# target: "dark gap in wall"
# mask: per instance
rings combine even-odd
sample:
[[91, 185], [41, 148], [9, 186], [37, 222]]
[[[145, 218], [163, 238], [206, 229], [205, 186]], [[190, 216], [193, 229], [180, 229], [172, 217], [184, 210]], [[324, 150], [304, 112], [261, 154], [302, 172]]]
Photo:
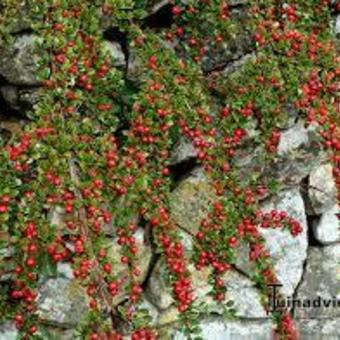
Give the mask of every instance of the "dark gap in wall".
[[305, 208], [307, 212], [306, 214], [307, 224], [308, 228], [307, 229], [308, 245], [312, 247], [319, 247], [323, 245], [315, 238], [313, 230], [313, 226], [319, 222], [321, 217], [320, 215], [312, 215], [308, 214], [308, 210], [311, 209], [310, 206], [308, 195], [309, 180], [309, 176], [307, 176], [301, 181], [300, 188], [300, 192], [304, 202]]
[[323, 245], [315, 238], [313, 230], [313, 225], [315, 225], [319, 223], [321, 216], [319, 215], [316, 216], [306, 215], [307, 219], [308, 231], [307, 229], [308, 235], [308, 242], [309, 246], [314, 247], [322, 247]]
[[130, 53], [129, 55], [129, 42], [127, 36], [127, 34], [119, 29], [119, 27], [111, 27], [104, 31], [103, 35], [104, 39], [112, 42], [116, 42], [120, 44], [121, 47], [125, 57], [125, 60], [126, 68], [127, 70]]
[[174, 7], [170, 4], [166, 4], [166, 5], [160, 8], [159, 10], [152, 14], [147, 17], [144, 21], [142, 25], [142, 28], [148, 28], [156, 30], [159, 30], [163, 28], [169, 28], [173, 24], [174, 20], [172, 12], [172, 7]]
[[169, 167], [171, 174], [173, 182], [173, 186], [172, 190], [176, 187], [177, 183], [188, 177], [191, 172], [198, 166], [198, 162], [196, 158], [194, 157], [193, 157], [174, 165], [172, 165]]

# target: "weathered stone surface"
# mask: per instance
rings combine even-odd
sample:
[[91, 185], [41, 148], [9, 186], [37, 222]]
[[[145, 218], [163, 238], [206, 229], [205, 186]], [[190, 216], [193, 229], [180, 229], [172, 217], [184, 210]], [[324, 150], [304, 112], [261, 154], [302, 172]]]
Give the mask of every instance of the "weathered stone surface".
[[[254, 340], [268, 340], [272, 339], [272, 325], [271, 321], [267, 320], [259, 321], [229, 321], [222, 318], [212, 318], [201, 321], [200, 325], [202, 329], [202, 338], [205, 340], [243, 340], [248, 338]], [[174, 337], [175, 340], [183, 340], [187, 338], [181, 334], [176, 333]]]
[[266, 245], [268, 250], [271, 255], [274, 262], [274, 266], [279, 280], [283, 286], [282, 289], [282, 293], [288, 296], [292, 295], [296, 287], [300, 280], [303, 270], [303, 265], [307, 255], [308, 240], [307, 239], [307, 231], [308, 227], [305, 212], [304, 202], [302, 197], [298, 190], [293, 190], [282, 192], [277, 199], [267, 204], [263, 207], [263, 211], [269, 211], [273, 209], [276, 209], [280, 211], [286, 211], [288, 215], [298, 221], [302, 228], [302, 233], [295, 237], [290, 234], [289, 231], [285, 231], [274, 229], [260, 229], [261, 233], [266, 240]]
[[307, 144], [309, 142], [309, 138], [308, 129], [305, 128], [303, 122], [301, 121], [289, 129], [285, 131], [282, 132], [280, 142], [278, 146], [278, 150], [277, 150], [279, 155], [283, 155], [293, 151], [293, 150], [297, 149], [302, 146]]
[[323, 213], [330, 209], [336, 202], [336, 185], [332, 173], [332, 164], [324, 164], [317, 168], [312, 171], [309, 177], [309, 186], [308, 193], [309, 203], [312, 209], [311, 213], [318, 215]]
[[[309, 299], [313, 300], [319, 297], [324, 300], [332, 301], [336, 299], [340, 300], [340, 291], [339, 287], [340, 277], [340, 245], [337, 244], [321, 248], [311, 247], [308, 254], [307, 265], [303, 279], [297, 293], [297, 299], [304, 300]], [[299, 318], [309, 318], [322, 319], [340, 317], [340, 310], [339, 306], [334, 306], [331, 302], [328, 308], [321, 302], [321, 307], [315, 306], [310, 308], [296, 307], [296, 316]]]
[[86, 298], [86, 292], [76, 281], [65, 278], [59, 278], [55, 279], [48, 279], [42, 286], [39, 291], [38, 302], [38, 309], [37, 313], [42, 320], [55, 324], [71, 326], [75, 326], [80, 322], [87, 311], [88, 310]]
[[[298, 185], [302, 179], [309, 175], [311, 171], [319, 166], [327, 157], [320, 147], [315, 145], [317, 138], [315, 131], [311, 128], [307, 132], [305, 131], [302, 136], [291, 140], [286, 136], [281, 141], [280, 154], [274, 162], [269, 163], [265, 163], [263, 157], [265, 153], [262, 147], [255, 148], [251, 143], [243, 150], [238, 153], [236, 160], [236, 164], [239, 169], [240, 177], [247, 179], [249, 174], [252, 173], [262, 180], [271, 179], [276, 179], [282, 188], [286, 188]], [[293, 131], [302, 128], [292, 127]], [[308, 142], [306, 138], [306, 132], [308, 136]], [[286, 134], [290, 135], [289, 129]]]
[[235, 271], [231, 270], [226, 273], [223, 277], [224, 282], [227, 289], [226, 297], [226, 301], [230, 300], [234, 302], [233, 307], [236, 311], [236, 316], [243, 318], [264, 318], [268, 317], [261, 303], [261, 297], [254, 285], [249, 279]]
[[[151, 246], [146, 243], [144, 230], [140, 228], [135, 232], [134, 236], [136, 240], [136, 245], [138, 248], [137, 258], [135, 264], [140, 270], [140, 274], [137, 279], [137, 283], [141, 283], [145, 280], [151, 261], [152, 257], [152, 253]], [[122, 264], [121, 260], [122, 254], [122, 246], [117, 243], [117, 239], [113, 239], [115, 240], [110, 240], [108, 244], [107, 256], [114, 269], [114, 274], [121, 278], [129, 275], [127, 265]], [[117, 304], [121, 302], [125, 298], [126, 294], [125, 292], [120, 292], [113, 300], [113, 304]]]
[[171, 306], [174, 301], [171, 293], [171, 289], [167, 283], [165, 278], [166, 276], [166, 269], [164, 264], [162, 261], [158, 261], [153, 270], [148, 282], [146, 293], [149, 300], [156, 306], [160, 309], [164, 310]]
[[30, 86], [35, 85], [39, 85], [36, 75], [38, 70], [37, 58], [34, 51], [35, 43], [37, 39], [35, 35], [31, 34], [25, 34], [18, 37], [13, 44], [4, 49], [0, 53], [0, 73], [11, 85], [26, 85]]
[[336, 18], [335, 23], [335, 33], [337, 36], [340, 35], [340, 16], [339, 14]]
[[[277, 197], [263, 204], [262, 210], [266, 212], [274, 209], [287, 212], [289, 216], [299, 221], [303, 230], [297, 237], [293, 237], [289, 232], [279, 229], [266, 229], [260, 228], [259, 231], [266, 241], [266, 246], [271, 256], [278, 279], [283, 286], [281, 292], [287, 296], [291, 296], [300, 280], [302, 275], [304, 262], [307, 256], [307, 248], [308, 244], [307, 237], [307, 223], [305, 213], [304, 203], [299, 191], [293, 190], [283, 192]], [[245, 246], [240, 249], [236, 265], [245, 272], [249, 273], [252, 267], [248, 256], [249, 252], [249, 248]]]
[[[237, 20], [238, 24], [237, 29], [234, 34], [217, 48], [212, 48], [209, 45], [205, 46], [207, 52], [203, 60], [202, 68], [204, 72], [210, 72], [217, 69], [222, 69], [232, 62], [239, 59], [243, 56], [250, 53], [254, 50], [255, 45], [248, 28], [247, 19], [247, 15], [243, 9], [239, 8], [232, 11], [232, 16]], [[205, 29], [209, 29], [208, 25]]]
[[207, 179], [204, 175], [202, 169], [196, 169], [189, 177], [182, 181], [174, 191], [170, 194], [170, 205], [171, 215], [174, 221], [181, 226], [194, 233], [198, 230], [201, 220], [206, 216], [209, 203], [214, 198], [213, 190]]
[[125, 56], [122, 49], [121, 45], [117, 42], [105, 41], [105, 43], [104, 45], [107, 50], [112, 58], [113, 60], [113, 65], [117, 67], [121, 67], [121, 68], [126, 66]]
[[0, 325], [0, 340], [16, 340], [18, 335], [18, 332], [14, 325], [15, 324], [7, 323], [3, 325]]
[[197, 151], [191, 142], [185, 137], [181, 137], [178, 142], [175, 146], [171, 156], [171, 164], [174, 165], [182, 162], [187, 161], [197, 156]]
[[139, 309], [147, 311], [148, 314], [150, 318], [149, 326], [155, 326], [157, 322], [159, 314], [157, 308], [143, 295], [139, 304]]
[[325, 212], [321, 217], [319, 222], [314, 224], [313, 227], [314, 236], [321, 244], [328, 245], [336, 242], [340, 242], [340, 223], [337, 214], [339, 214], [340, 210], [338, 205], [334, 205], [331, 209]]
[[0, 92], [2, 96], [11, 109], [18, 111], [21, 113], [26, 110], [30, 110], [34, 108], [34, 105], [38, 104], [39, 96], [39, 89], [19, 89], [14, 86], [4, 86], [0, 88]]
[[307, 319], [303, 320], [303, 319], [297, 321], [296, 324], [299, 330], [300, 336], [302, 340], [306, 339], [307, 340], [340, 340], [340, 330], [339, 326], [340, 320], [339, 318], [337, 319], [322, 320], [312, 319]]

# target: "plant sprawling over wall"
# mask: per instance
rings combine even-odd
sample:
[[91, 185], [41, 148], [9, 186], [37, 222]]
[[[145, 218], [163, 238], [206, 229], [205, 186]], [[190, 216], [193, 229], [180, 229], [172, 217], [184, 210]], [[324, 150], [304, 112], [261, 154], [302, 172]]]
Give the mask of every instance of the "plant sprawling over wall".
[[[272, 164], [280, 139], [280, 127], [289, 119], [287, 107], [292, 107], [321, 133], [315, 147], [327, 149], [334, 166], [334, 176], [339, 190], [340, 140], [336, 117], [339, 99], [336, 95], [340, 72], [329, 25], [333, 5], [327, 0], [253, 0], [247, 2], [247, 16], [235, 17], [228, 0], [169, 0], [172, 20], [170, 26], [153, 29], [145, 24], [151, 0], [27, 0], [26, 15], [38, 37], [40, 79], [44, 86], [40, 99], [23, 134], [14, 138], [2, 148], [0, 156], [0, 247], [11, 250], [11, 258], [0, 263], [0, 273], [11, 274], [11, 283], [0, 291], [0, 318], [13, 320], [24, 338], [42, 338], [39, 318], [35, 311], [39, 281], [61, 262], [71, 262], [75, 278], [85, 285], [91, 310], [78, 329], [81, 339], [122, 339], [116, 324], [114, 298], [122, 292], [128, 293], [128, 301], [118, 312], [131, 323], [130, 334], [132, 339], [157, 339], [157, 332], [139, 312], [139, 299], [143, 289], [139, 278], [140, 270], [136, 264], [139, 252], [134, 235], [138, 225], [150, 229], [154, 246], [166, 262], [169, 280], [181, 315], [180, 323], [188, 338], [194, 338], [200, 307], [196, 305], [187, 264], [194, 263], [198, 271], [207, 265], [212, 267], [213, 297], [223, 302], [225, 290], [220, 277], [236, 264], [238, 246], [249, 244], [253, 280], [262, 291], [264, 305], [268, 300], [268, 283], [278, 281], [259, 228], [281, 228], [283, 233], [299, 234], [302, 230], [298, 222], [279, 210], [263, 215], [259, 209], [259, 200], [276, 190], [274, 181], [263, 180], [258, 173], [242, 176], [235, 166], [235, 154], [250, 141], [263, 148], [263, 162]], [[215, 198], [194, 239], [196, 243], [190, 257], [184, 250], [178, 227], [169, 214], [169, 194], [172, 188], [171, 151], [180, 136], [186, 136], [197, 149], [197, 156], [216, 192]], [[208, 59], [223, 52], [224, 42], [240, 34], [241, 30], [249, 31], [248, 48], [253, 54], [234, 77], [205, 77], [214, 74]], [[126, 78], [126, 71], [114, 68], [112, 57], [104, 46], [102, 17], [124, 37], [141, 71], [135, 84]], [[106, 227], [116, 234], [122, 247], [121, 261], [127, 269], [125, 277], [117, 276], [107, 253]], [[5, 0], [3, 6], [0, 28], [2, 33], [0, 43], [10, 43], [6, 28], [10, 27], [17, 7], [22, 6], [22, 0]], [[283, 310], [273, 314], [277, 327], [276, 331], [282, 339], [295, 339], [297, 335], [292, 318]], [[65, 213], [58, 225], [52, 224], [50, 215], [58, 209]], [[255, 138], [250, 139], [249, 132], [256, 131]]]

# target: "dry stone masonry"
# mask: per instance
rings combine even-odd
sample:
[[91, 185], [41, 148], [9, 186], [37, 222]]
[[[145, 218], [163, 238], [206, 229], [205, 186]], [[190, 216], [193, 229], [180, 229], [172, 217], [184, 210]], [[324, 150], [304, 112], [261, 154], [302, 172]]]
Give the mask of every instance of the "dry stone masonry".
[[[262, 163], [263, 150], [259, 149], [250, 139], [246, 149], [242, 150], [236, 160], [236, 164], [245, 179], [250, 171], [255, 172], [263, 179], [275, 178], [280, 185], [280, 191], [274, 195], [265, 194], [262, 204], [263, 213], [276, 209], [285, 212], [300, 222], [303, 231], [296, 237], [275, 229], [262, 229], [261, 234], [265, 239], [278, 277], [282, 285], [281, 292], [286, 299], [311, 300], [320, 298], [337, 302], [337, 306], [308, 308], [296, 306], [292, 307], [303, 340], [340, 340], [340, 244], [339, 207], [336, 202], [336, 187], [332, 174], [332, 167], [323, 151], [314, 147], [317, 140], [313, 128], [306, 128], [301, 120], [293, 112], [290, 120], [284, 124], [276, 162], [269, 167]], [[223, 307], [217, 305], [210, 295], [209, 270], [196, 271], [194, 266], [190, 267], [195, 296], [206, 305], [207, 314], [199, 317], [203, 340], [269, 340], [272, 336], [272, 321], [263, 306], [261, 294], [251, 279], [251, 264], [249, 260], [249, 248], [241, 246], [236, 249], [240, 255], [235, 267], [223, 275], [223, 284], [226, 288], [226, 298]], [[12, 30], [15, 34], [14, 42], [0, 51], [0, 145], [15, 131], [22, 131], [30, 111], [39, 100], [40, 83], [37, 79], [36, 43], [39, 38], [28, 30], [24, 21]], [[193, 249], [193, 236], [199, 231], [199, 223], [206, 214], [210, 204], [215, 198], [213, 187], [196, 161], [198, 156], [193, 144], [183, 135], [173, 147], [171, 165], [177, 173], [173, 189], [168, 198], [171, 209], [170, 216], [181, 229], [180, 234], [187, 253]], [[160, 339], [185, 340], [184, 336], [176, 331], [175, 326], [180, 317], [176, 309], [166, 266], [155, 250], [149, 228], [140, 227], [134, 236], [138, 245], [137, 263], [141, 271], [137, 281], [145, 288], [142, 306], [152, 317], [150, 324], [159, 329]], [[88, 309], [88, 301], [82, 287], [74, 283], [72, 270], [67, 263], [59, 263], [57, 272], [51, 274], [47, 281], [40, 282], [38, 301], [38, 316], [46, 326], [45, 339], [75, 339], [75, 329]], [[224, 43], [218, 52], [209, 52], [209, 46], [204, 47], [208, 52], [203, 62], [203, 72], [209, 81], [218, 81], [219, 77], [230, 77], [243, 66], [243, 59], [253, 58], [254, 47], [249, 32], [244, 29], [245, 13], [242, 6], [247, 6], [248, 1], [229, 1], [239, 19], [239, 26], [230, 41]], [[128, 63], [120, 41], [106, 41], [106, 47], [115, 60], [115, 65], [122, 70], [127, 66], [126, 75], [133, 86], [137, 86], [143, 76], [139, 61], [135, 60], [133, 46], [129, 52]], [[117, 242], [117, 237], [108, 225], [106, 248], [120, 278], [128, 275], [126, 268], [120, 261], [121, 246]], [[0, 326], [0, 340], [17, 340], [17, 330], [10, 322]], [[62, 221], [62, 215], [56, 211], [52, 211], [49, 218], [57, 227]], [[155, 1], [150, 7], [150, 13], [156, 13], [169, 3]], [[126, 302], [127, 296], [120, 292], [112, 302], [118, 307]], [[334, 29], [338, 37], [340, 33], [340, 15], [333, 18]], [[235, 320], [224, 318], [226, 311], [236, 316]], [[0, 254], [0, 261], [9, 254]], [[102, 29], [108, 29], [106, 20]]]

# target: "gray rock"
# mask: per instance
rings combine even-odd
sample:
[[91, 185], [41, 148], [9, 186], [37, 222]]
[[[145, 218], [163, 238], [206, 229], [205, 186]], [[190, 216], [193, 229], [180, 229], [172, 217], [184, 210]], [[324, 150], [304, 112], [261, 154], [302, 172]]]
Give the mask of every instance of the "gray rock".
[[150, 322], [148, 324], [151, 326], [155, 326], [157, 322], [159, 313], [158, 312], [157, 308], [143, 295], [140, 302], [138, 306], [139, 310], [146, 310], [150, 318]]
[[[319, 166], [327, 157], [318, 144], [319, 141], [317, 135], [312, 129], [302, 132], [302, 136], [295, 139], [290, 143], [287, 135], [281, 141], [281, 147], [280, 155], [272, 162], [265, 162], [264, 158], [265, 150], [261, 147], [254, 147], [251, 142], [244, 150], [239, 151], [236, 158], [236, 165], [239, 170], [239, 174], [241, 179], [246, 181], [249, 177], [249, 173], [253, 174], [261, 181], [265, 182], [269, 179], [274, 179], [280, 184], [281, 188], [288, 188], [294, 186], [299, 185], [302, 179], [309, 175], [311, 171]], [[293, 127], [293, 131], [303, 130], [303, 128]], [[306, 139], [306, 132], [308, 136], [308, 142]], [[287, 129], [286, 134], [290, 134]]]
[[167, 283], [166, 278], [167, 272], [164, 264], [162, 261], [158, 261], [154, 268], [150, 277], [148, 281], [146, 292], [148, 299], [156, 306], [161, 310], [165, 310], [173, 304], [174, 300], [172, 296], [171, 289]]
[[340, 242], [340, 226], [339, 219], [336, 215], [340, 213], [339, 205], [334, 205], [333, 207], [322, 215], [319, 222], [314, 224], [313, 227], [314, 236], [321, 244], [328, 245], [336, 242]]
[[[236, 31], [228, 40], [224, 42], [217, 48], [213, 48], [209, 45], [205, 45], [206, 53], [202, 66], [204, 72], [210, 72], [217, 69], [222, 69], [231, 63], [241, 58], [245, 55], [251, 53], [255, 48], [255, 44], [249, 31], [248, 15], [243, 8], [237, 8], [232, 11], [232, 15], [237, 23]], [[202, 30], [205, 29], [209, 30], [209, 26], [202, 25]]]
[[15, 324], [8, 323], [4, 323], [6, 324], [0, 325], [0, 340], [16, 340], [18, 336], [18, 332], [14, 325]]
[[[268, 340], [272, 339], [273, 332], [272, 330], [273, 326], [271, 320], [257, 321], [229, 321], [222, 318], [212, 318], [204, 320], [199, 324], [202, 330], [202, 339], [207, 340], [242, 340], [246, 339], [257, 340]], [[176, 333], [174, 337], [175, 340], [182, 340], [187, 339], [182, 334]]]
[[71, 280], [64, 278], [59, 278], [55, 279], [50, 279], [45, 282], [39, 290], [38, 303], [38, 310], [37, 312], [40, 318], [45, 321], [53, 324], [57, 324], [70, 327], [78, 325], [88, 310], [87, 303], [87, 296], [86, 292], [75, 280]]
[[[140, 227], [134, 234], [136, 241], [136, 245], [138, 248], [138, 252], [136, 256], [135, 266], [139, 268], [141, 274], [134, 280], [141, 284], [145, 279], [147, 275], [151, 261], [153, 256], [151, 246], [146, 242], [144, 230]], [[127, 266], [121, 262], [121, 258], [123, 255], [122, 246], [117, 243], [117, 239], [108, 239], [105, 248], [107, 248], [107, 256], [112, 266], [114, 274], [119, 278], [128, 277], [129, 275], [129, 271]], [[122, 302], [125, 298], [127, 294], [126, 292], [122, 290], [114, 297], [112, 304], [117, 305]]]
[[297, 149], [302, 146], [307, 144], [309, 142], [309, 138], [308, 129], [305, 128], [303, 123], [301, 120], [299, 123], [287, 130], [283, 132], [282, 131], [280, 142], [278, 146], [278, 150], [277, 150], [279, 155], [283, 155], [293, 151], [293, 150]]
[[324, 164], [312, 171], [309, 177], [309, 183], [308, 194], [309, 202], [311, 209], [310, 213], [313, 214], [319, 215], [325, 212], [331, 208], [335, 204], [336, 200], [336, 185], [333, 177], [331, 164]]
[[339, 318], [337, 319], [321, 320], [313, 319], [297, 320], [296, 324], [299, 330], [300, 336], [302, 340], [306, 339], [311, 340], [340, 340], [340, 330], [339, 326], [340, 320]]
[[125, 56], [122, 49], [121, 45], [117, 42], [105, 41], [104, 45], [106, 49], [109, 53], [113, 60], [113, 65], [117, 67], [125, 67], [126, 65]]
[[305, 319], [308, 318], [320, 319], [335, 318], [340, 318], [340, 307], [331, 302], [335, 300], [340, 301], [340, 288], [339, 284], [340, 276], [340, 244], [320, 248], [312, 247], [309, 252], [303, 280], [297, 292], [296, 298], [300, 300], [307, 300], [305, 299], [315, 300], [320, 298], [327, 302], [327, 300], [331, 301], [330, 305], [326, 308], [322, 301], [320, 306], [315, 305], [310, 308], [296, 307], [296, 317]]
[[[303, 272], [303, 265], [307, 255], [307, 248], [308, 244], [307, 237], [307, 223], [305, 213], [304, 202], [298, 190], [282, 191], [277, 198], [263, 204], [262, 211], [267, 212], [276, 209], [280, 211], [285, 211], [291, 217], [299, 221], [303, 231], [297, 237], [293, 237], [288, 230], [274, 229], [267, 229], [259, 228], [260, 233], [264, 238], [266, 242], [266, 247], [270, 254], [273, 261], [275, 271], [280, 282], [283, 286], [280, 292], [287, 296], [291, 296], [300, 280]], [[249, 246], [244, 246], [240, 248], [237, 258], [236, 266], [247, 273], [251, 273], [252, 265], [248, 258], [249, 250]]]
[[236, 316], [242, 318], [252, 318], [256, 319], [261, 318], [267, 318], [268, 316], [261, 303], [261, 296], [257, 289], [255, 288], [253, 283], [246, 277], [233, 270], [229, 270], [223, 277], [227, 291], [226, 296], [226, 300], [230, 300], [234, 302], [233, 307], [236, 311]]
[[339, 14], [336, 18], [335, 25], [335, 33], [336, 35], [340, 35], [340, 16]]
[[208, 180], [204, 175], [203, 170], [197, 169], [186, 179], [179, 183], [178, 187], [171, 193], [169, 198], [171, 215], [174, 221], [181, 226], [194, 233], [196, 233], [199, 227], [200, 222], [206, 215], [208, 210], [209, 204], [214, 198], [214, 191]]
[[279, 280], [283, 286], [281, 292], [287, 296], [291, 296], [300, 280], [302, 275], [304, 262], [307, 256], [307, 249], [308, 245], [307, 232], [308, 227], [305, 212], [304, 202], [302, 197], [298, 190], [293, 190], [280, 193], [279, 197], [271, 202], [264, 205], [262, 210], [266, 212], [275, 209], [287, 212], [288, 216], [292, 217], [299, 222], [303, 230], [298, 236], [294, 237], [287, 231], [275, 229], [266, 229], [260, 228], [260, 232], [265, 239], [267, 248], [273, 260], [276, 273]]
[[171, 156], [171, 164], [174, 165], [183, 162], [188, 161], [188, 160], [196, 157], [197, 155], [197, 151], [193, 145], [190, 140], [189, 140], [185, 137], [181, 137], [178, 142], [175, 146]]
[[20, 112], [33, 109], [38, 102], [39, 98], [39, 89], [19, 89], [14, 86], [4, 86], [0, 88], [0, 92], [2, 96], [8, 105], [13, 109]]
[[35, 42], [37, 41], [37, 37], [32, 34], [25, 34], [19, 36], [12, 45], [8, 46], [0, 52], [0, 73], [11, 85], [25, 85], [32, 86], [40, 84], [36, 77], [38, 69], [37, 56], [35, 50]]

